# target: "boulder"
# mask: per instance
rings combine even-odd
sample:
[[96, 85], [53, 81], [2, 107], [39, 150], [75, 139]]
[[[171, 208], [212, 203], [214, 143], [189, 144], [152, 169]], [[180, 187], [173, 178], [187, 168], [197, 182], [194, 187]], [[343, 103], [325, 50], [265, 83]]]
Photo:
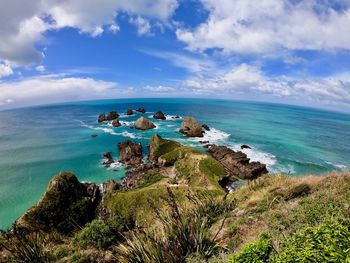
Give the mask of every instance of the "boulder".
[[119, 114], [115, 111], [111, 111], [107, 116], [107, 120], [110, 121], [114, 120], [118, 118], [119, 118]]
[[102, 184], [102, 191], [104, 194], [111, 193], [117, 190], [121, 189], [121, 185], [116, 182], [117, 181], [112, 180], [108, 180]]
[[134, 114], [132, 109], [129, 108], [127, 111], [126, 115], [128, 115], [129, 116]]
[[107, 120], [105, 113], [101, 113], [100, 115], [99, 113], [98, 120], [99, 123], [103, 122]]
[[113, 160], [112, 153], [110, 152], [106, 152], [102, 154], [103, 159], [104, 159], [103, 161], [103, 165], [108, 168], [109, 167], [110, 167], [113, 162], [114, 164], [114, 158]]
[[140, 165], [142, 162], [143, 157], [142, 152], [142, 144], [138, 143], [128, 140], [125, 141], [120, 143], [118, 143], [119, 154], [120, 152], [119, 162], [123, 163], [124, 164], [135, 166]]
[[112, 121], [112, 126], [115, 127], [120, 127], [121, 125], [121, 124], [118, 119]]
[[147, 130], [152, 129], [156, 127], [150, 120], [144, 117], [140, 117], [135, 123], [135, 128], [141, 130]]
[[166, 118], [164, 114], [165, 113], [160, 112], [162, 111], [157, 111], [153, 116], [153, 118], [158, 119], [165, 120]]
[[96, 134], [92, 134], [91, 137], [94, 138], [98, 137], [98, 135]]
[[207, 140], [203, 141], [198, 141], [202, 144], [208, 144], [210, 142]]
[[243, 146], [242, 144], [240, 148], [243, 149], [251, 149], [251, 147], [245, 144], [243, 144]]
[[209, 131], [210, 131], [210, 129], [208, 125], [207, 124], [203, 124], [202, 127], [204, 130]]
[[143, 108], [138, 108], [136, 111], [140, 113], [144, 113], [143, 114], [147, 111]]
[[236, 152], [229, 148], [225, 146], [219, 146], [213, 145], [209, 147], [208, 152], [223, 165], [229, 174], [229, 177], [233, 177], [231, 181], [238, 178], [246, 180], [252, 180], [257, 178], [269, 172], [268, 171], [265, 164], [258, 162], [251, 162], [247, 155], [242, 152], [238, 151]]
[[184, 119], [184, 121], [182, 123], [179, 131], [189, 137], [203, 137], [203, 132], [202, 127], [198, 121], [195, 118], [187, 116]]

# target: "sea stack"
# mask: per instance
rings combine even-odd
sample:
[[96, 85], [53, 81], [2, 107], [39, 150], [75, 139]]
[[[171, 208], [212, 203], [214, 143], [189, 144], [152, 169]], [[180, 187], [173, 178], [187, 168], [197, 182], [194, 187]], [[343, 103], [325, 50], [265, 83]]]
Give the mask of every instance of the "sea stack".
[[159, 111], [157, 111], [153, 116], [153, 118], [158, 119], [165, 120], [166, 118], [163, 112]]
[[127, 111], [126, 115], [128, 115], [129, 116], [134, 114], [132, 109], [129, 108]]
[[114, 120], [118, 118], [119, 118], [119, 114], [115, 111], [111, 111], [107, 116], [107, 120], [110, 121]]
[[105, 113], [101, 113], [100, 115], [99, 113], [98, 120], [99, 123], [103, 122], [107, 120]]
[[143, 114], [147, 111], [143, 108], [138, 108], [136, 111], [140, 113], [144, 113]]
[[184, 119], [183, 123], [182, 123], [179, 131], [189, 137], [203, 137], [203, 132], [202, 127], [198, 121], [194, 118], [189, 116], [186, 116]]
[[147, 130], [152, 129], [156, 127], [150, 120], [144, 117], [140, 117], [135, 123], [135, 128], [141, 130]]
[[120, 143], [118, 143], [119, 155], [120, 153], [119, 162], [120, 162], [124, 164], [135, 166], [140, 165], [142, 162], [143, 157], [142, 154], [142, 144], [138, 143], [128, 140], [125, 141]]

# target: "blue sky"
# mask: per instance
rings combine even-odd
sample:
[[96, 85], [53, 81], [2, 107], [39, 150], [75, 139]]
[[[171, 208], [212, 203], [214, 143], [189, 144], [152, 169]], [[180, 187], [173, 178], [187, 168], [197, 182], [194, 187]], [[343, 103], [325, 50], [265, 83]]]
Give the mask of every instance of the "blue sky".
[[10, 0], [3, 0], [0, 5], [0, 109], [78, 100], [138, 97], [194, 97], [250, 100], [294, 104], [350, 112], [350, 0], [271, 0], [257, 1], [235, 0], [139, 0], [125, 2], [121, 0]]

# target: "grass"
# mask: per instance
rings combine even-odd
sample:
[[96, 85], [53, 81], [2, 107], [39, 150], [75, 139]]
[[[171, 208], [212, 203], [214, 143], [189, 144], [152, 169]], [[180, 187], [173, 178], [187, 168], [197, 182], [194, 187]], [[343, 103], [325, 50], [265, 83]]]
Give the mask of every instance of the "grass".
[[156, 135], [154, 136], [153, 136], [151, 141], [150, 143], [150, 147], [153, 151], [153, 157], [156, 159], [161, 156], [172, 151], [177, 148], [181, 146], [181, 144], [175, 141], [164, 139], [159, 136], [160, 135]]

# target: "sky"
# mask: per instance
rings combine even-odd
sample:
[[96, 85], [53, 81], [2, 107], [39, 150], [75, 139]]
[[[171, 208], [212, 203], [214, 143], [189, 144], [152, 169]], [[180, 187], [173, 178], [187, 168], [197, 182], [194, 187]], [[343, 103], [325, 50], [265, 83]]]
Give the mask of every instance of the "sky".
[[155, 97], [179, 97], [233, 99], [301, 105], [350, 113], [350, 0], [262, 0], [256, 1], [236, 0], [23, 0], [0, 0], [0, 110], [34, 105], [86, 100], [103, 99]]

